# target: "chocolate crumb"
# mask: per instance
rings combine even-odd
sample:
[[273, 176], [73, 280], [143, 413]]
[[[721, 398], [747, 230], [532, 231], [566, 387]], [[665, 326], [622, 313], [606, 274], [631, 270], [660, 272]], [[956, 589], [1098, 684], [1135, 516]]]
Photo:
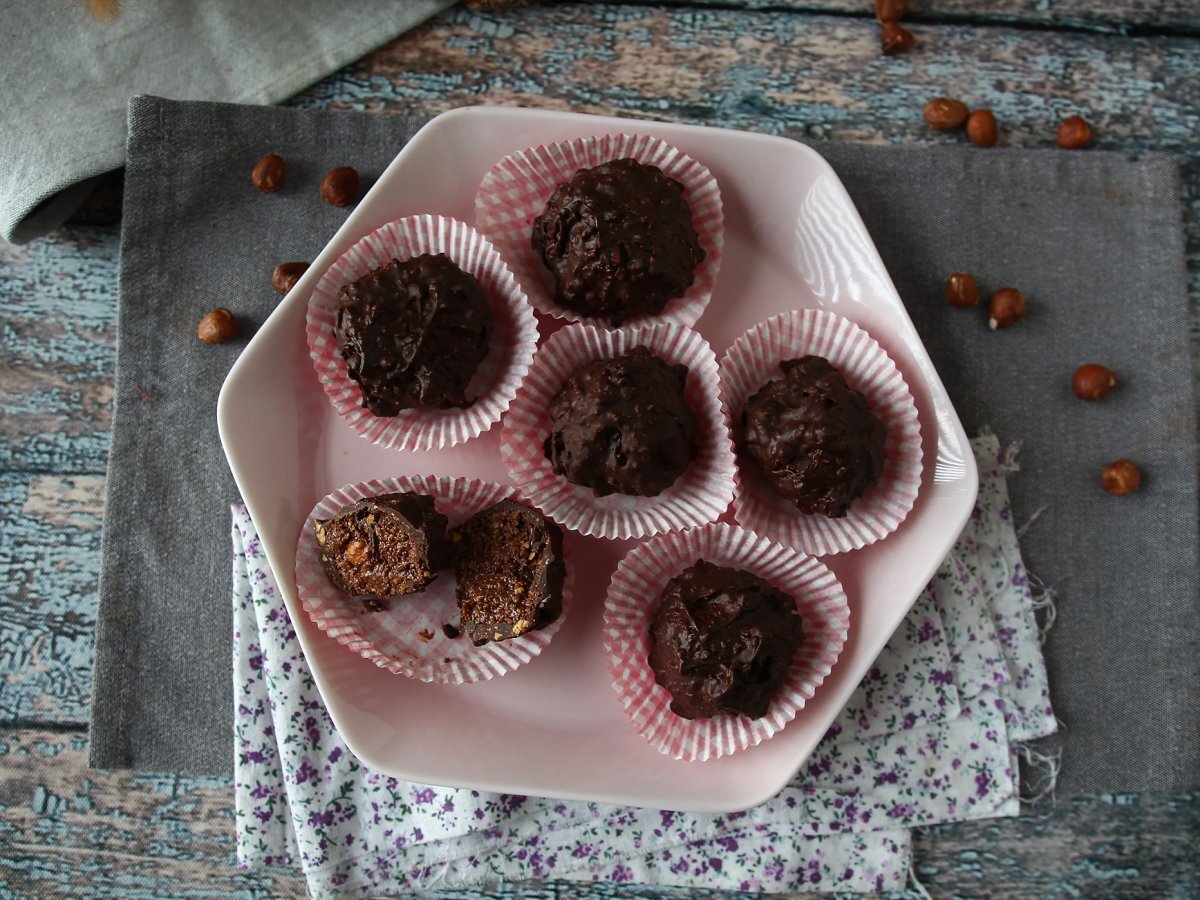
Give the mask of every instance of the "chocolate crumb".
[[418, 632], [418, 634], [421, 638], [426, 641], [432, 640], [434, 636], [433, 632], [427, 629], [423, 629]]
[[446, 623], [442, 627], [443, 634], [450, 639], [454, 639], [460, 636], [460, 630], [450, 623]]

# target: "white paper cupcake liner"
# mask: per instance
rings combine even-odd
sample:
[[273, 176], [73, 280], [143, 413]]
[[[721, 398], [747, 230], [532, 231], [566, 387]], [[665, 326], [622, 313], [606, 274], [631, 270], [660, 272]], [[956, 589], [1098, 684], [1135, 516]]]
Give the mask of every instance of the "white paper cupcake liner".
[[723, 253], [723, 211], [719, 187], [714, 176], [705, 166], [660, 139], [645, 135], [609, 134], [530, 148], [505, 157], [487, 172], [476, 196], [476, 226], [494, 242], [539, 311], [563, 320], [607, 324], [603, 317], [589, 317], [557, 303], [553, 297], [553, 277], [531, 246], [532, 224], [556, 188], [571, 179], [577, 171], [622, 158], [632, 158], [644, 164], [654, 165], [681, 184], [705, 258], [697, 267], [694, 282], [682, 297], [669, 301], [661, 315], [632, 317], [625, 324], [664, 320], [690, 326], [699, 319], [711, 297]]
[[[495, 248], [484, 237], [463, 222], [439, 216], [419, 215], [392, 222], [364, 237], [342, 255], [320, 279], [310, 299], [307, 312], [306, 331], [310, 355], [323, 388], [342, 418], [359, 434], [377, 444], [403, 450], [424, 450], [453, 446], [480, 435], [499, 420], [515, 396], [535, 351], [538, 336], [536, 320], [522, 289]], [[466, 396], [474, 402], [462, 409], [419, 408], [404, 410], [394, 417], [378, 417], [362, 406], [361, 388], [349, 378], [334, 335], [337, 295], [341, 287], [396, 259], [403, 260], [426, 253], [443, 253], [478, 281], [491, 306], [495, 323], [489, 351], [469, 385]]]
[[[525, 497], [559, 525], [582, 534], [606, 538], [637, 538], [712, 522], [726, 510], [734, 494], [736, 465], [731, 437], [719, 399], [716, 360], [712, 349], [699, 333], [670, 323], [654, 323], [613, 331], [586, 325], [570, 325], [550, 337], [539, 351], [520, 392], [506, 416], [501, 434], [501, 456], [513, 482]], [[683, 364], [689, 369], [683, 396], [697, 417], [698, 455], [674, 484], [655, 497], [613, 494], [599, 498], [591, 488], [573, 483], [554, 472], [543, 451], [550, 432], [549, 405], [568, 377], [589, 361], [614, 358], [642, 345], [669, 364]]]
[[[725, 524], [714, 524], [661, 536], [637, 546], [620, 562], [611, 582], [604, 609], [604, 639], [613, 684], [621, 704], [638, 733], [660, 752], [676, 759], [699, 761], [719, 758], [757, 745], [782, 730], [811, 699], [838, 659], [848, 635], [850, 608], [845, 592], [835, 576], [822, 562], [771, 542], [743, 528]], [[700, 561], [751, 572], [793, 597], [805, 631], [784, 682], [763, 717], [756, 719], [734, 714], [688, 720], [670, 711], [671, 694], [657, 682], [648, 661], [651, 624], [668, 581]]]
[[720, 363], [721, 396], [737, 436], [741, 412], [746, 401], [768, 382], [782, 376], [780, 362], [808, 355], [822, 356], [843, 374], [849, 386], [863, 395], [886, 429], [884, 470], [881, 479], [851, 504], [846, 517], [838, 518], [805, 514], [773, 491], [762, 474], [744, 454], [738, 455], [738, 487], [733, 509], [738, 523], [782, 544], [818, 556], [858, 549], [884, 538], [898, 528], [913, 507], [920, 487], [922, 471], [921, 435], [916, 407], [906, 382], [890, 357], [868, 333], [843, 317], [826, 311], [807, 309], [777, 315], [753, 327], [737, 339]]
[[466, 478], [415, 476], [368, 481], [346, 486], [324, 497], [308, 517], [299, 539], [295, 571], [299, 600], [312, 621], [332, 638], [383, 669], [425, 682], [456, 685], [488, 680], [503, 675], [538, 656], [561, 627], [569, 607], [574, 581], [566, 540], [563, 544], [566, 565], [562, 614], [548, 626], [511, 639], [475, 647], [465, 633], [450, 639], [443, 631], [444, 624], [458, 626], [460, 619], [455, 593], [456, 581], [453, 567], [443, 571], [421, 592], [383, 600], [386, 610], [368, 612], [362, 598], [355, 598], [332, 586], [323, 569], [314, 535], [313, 518], [329, 519], [342, 508], [369, 497], [392, 492], [412, 491], [433, 497], [438, 511], [449, 518], [449, 529], [516, 492], [511, 486]]

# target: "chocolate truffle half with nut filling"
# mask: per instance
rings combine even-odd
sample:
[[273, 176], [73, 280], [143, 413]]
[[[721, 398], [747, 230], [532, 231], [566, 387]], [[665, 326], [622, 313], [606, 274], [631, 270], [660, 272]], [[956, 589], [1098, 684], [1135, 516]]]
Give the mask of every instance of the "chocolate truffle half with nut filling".
[[550, 432], [543, 449], [555, 472], [575, 484], [588, 486], [599, 496], [617, 493], [654, 497], [675, 483], [698, 453], [696, 415], [683, 397], [688, 371], [687, 366], [669, 364], [643, 347], [637, 347], [622, 356], [587, 363], [571, 375], [550, 403]]
[[684, 295], [695, 279], [695, 269], [705, 257], [682, 186], [657, 167], [626, 158], [579, 170], [568, 182], [557, 187], [533, 225], [531, 245], [554, 277], [554, 301], [588, 316], [607, 316], [614, 325], [639, 314], [660, 314], [670, 300]]
[[338, 292], [334, 333], [350, 379], [357, 383], [362, 393], [362, 405], [376, 416], [394, 416], [402, 410], [426, 406], [448, 408], [469, 406], [466, 389], [487, 354], [494, 324], [488, 300], [476, 279], [443, 254], [425, 254], [403, 261], [395, 260], [342, 287]]
[[[314, 520], [314, 529], [321, 563], [331, 583], [347, 594], [380, 598], [422, 591], [436, 576], [436, 571], [449, 565], [449, 546], [446, 536], [447, 518], [436, 510], [433, 498], [412, 492], [386, 494], [359, 501], [338, 511], [330, 520]], [[371, 608], [381, 608], [378, 603], [370, 603]]]
[[708, 718], [724, 712], [758, 718], [764, 716], [787, 675], [796, 650], [803, 640], [803, 626], [793, 598], [753, 573], [700, 561], [668, 582], [651, 625], [651, 648], [648, 659], [657, 681], [672, 695], [671, 710], [683, 719]]
[[837, 518], [846, 515], [853, 501], [862, 496], [883, 475], [886, 429], [862, 395], [850, 388], [841, 372], [822, 357], [810, 355], [780, 363], [784, 377], [769, 382], [747, 401], [740, 416], [740, 450], [763, 474], [773, 490], [805, 513]]
[[458, 581], [456, 592], [461, 618], [461, 630], [477, 645], [513, 638], [548, 625], [560, 616], [565, 575], [561, 530], [538, 511], [507, 498], [477, 514], [450, 532]]

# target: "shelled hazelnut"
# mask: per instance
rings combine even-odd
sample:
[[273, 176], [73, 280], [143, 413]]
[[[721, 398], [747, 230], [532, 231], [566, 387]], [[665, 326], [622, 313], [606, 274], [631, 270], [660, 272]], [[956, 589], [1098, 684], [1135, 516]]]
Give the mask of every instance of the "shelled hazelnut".
[[945, 293], [947, 301], [953, 306], [960, 308], [970, 308], [976, 306], [979, 300], [978, 286], [975, 277], [968, 273], [953, 273], [947, 281]]
[[881, 24], [893, 23], [899, 20], [908, 10], [909, 0], [875, 0], [875, 17]]
[[1102, 485], [1105, 491], [1115, 496], [1122, 496], [1127, 495], [1137, 490], [1141, 482], [1141, 473], [1137, 465], [1127, 459], [1118, 459], [1104, 469], [1101, 476]]
[[894, 22], [890, 21], [884, 23], [881, 29], [881, 51], [883, 55], [888, 56], [909, 51], [915, 44], [915, 38], [911, 32]]
[[220, 344], [232, 339], [237, 333], [237, 320], [227, 308], [221, 307], [209, 312], [200, 320], [197, 331], [199, 340], [207, 344]]
[[251, 181], [254, 187], [263, 192], [271, 193], [279, 190], [285, 182], [286, 174], [286, 167], [283, 158], [273, 152], [260, 157], [251, 174]]
[[1092, 131], [1088, 123], [1081, 117], [1077, 115], [1066, 119], [1061, 123], [1057, 135], [1056, 142], [1059, 147], [1065, 149], [1081, 149], [1087, 147], [1092, 141]]
[[359, 174], [353, 167], [344, 166], [330, 170], [325, 176], [319, 188], [321, 197], [329, 204], [338, 207], [345, 207], [351, 205], [358, 199], [359, 185]]
[[1024, 317], [1026, 309], [1026, 298], [1022, 292], [1013, 288], [1005, 288], [997, 291], [992, 295], [989, 306], [989, 327], [993, 330], [1008, 328]]
[[1101, 364], [1086, 364], [1079, 367], [1074, 374], [1072, 380], [1072, 389], [1076, 396], [1083, 400], [1090, 401], [1096, 401], [1108, 396], [1117, 385], [1116, 374]]
[[282, 263], [276, 266], [272, 274], [272, 286], [280, 295], [286, 295], [310, 266], [310, 263], [302, 261]]
[[925, 104], [923, 111], [923, 117], [927, 124], [939, 131], [950, 131], [962, 126], [967, 119], [969, 114], [968, 106], [960, 101], [952, 98], [938, 97]]
[[996, 118], [991, 111], [984, 109], [976, 109], [970, 113], [966, 121], [966, 129], [968, 137], [978, 146], [986, 148], [994, 147], [998, 140], [998, 132]]

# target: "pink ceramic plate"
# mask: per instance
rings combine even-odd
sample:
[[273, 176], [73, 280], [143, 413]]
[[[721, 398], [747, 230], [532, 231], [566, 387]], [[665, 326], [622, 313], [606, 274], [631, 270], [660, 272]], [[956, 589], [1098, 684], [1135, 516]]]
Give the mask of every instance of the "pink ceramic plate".
[[[835, 173], [815, 151], [785, 139], [734, 131], [521, 109], [473, 107], [435, 117], [400, 153], [244, 351], [227, 378], [217, 407], [220, 433], [236, 482], [253, 517], [322, 696], [345, 742], [368, 767], [416, 782], [684, 810], [726, 811], [751, 807], [777, 793], [811, 752], [956, 539], [974, 504], [978, 476], [965, 433], [865, 228]], [[296, 542], [305, 517], [318, 499], [344, 483], [405, 474], [460, 475], [505, 482], [497, 427], [465, 444], [438, 451], [402, 452], [373, 445], [359, 438], [328, 403], [309, 361], [304, 329], [307, 300], [322, 272], [361, 236], [396, 218], [426, 212], [472, 221], [476, 188], [488, 169], [502, 157], [521, 148], [605, 132], [651, 133], [708, 165], [720, 183], [725, 209], [725, 255], [712, 301], [697, 325], [719, 358], [740, 333], [770, 315], [793, 308], [820, 307], [848, 317], [871, 333], [898, 365], [917, 402], [926, 464], [916, 505], [896, 533], [872, 546], [825, 560], [846, 589], [851, 608], [850, 635], [838, 663], [803, 711], [778, 735], [747, 752], [704, 762], [679, 762], [656, 752], [630, 727], [610, 683], [600, 628], [608, 578], [632, 542], [570, 537], [578, 567], [573, 612], [542, 656], [502, 679], [464, 686], [430, 685], [393, 675], [358, 657], [318, 630], [298, 604], [294, 578]]]

